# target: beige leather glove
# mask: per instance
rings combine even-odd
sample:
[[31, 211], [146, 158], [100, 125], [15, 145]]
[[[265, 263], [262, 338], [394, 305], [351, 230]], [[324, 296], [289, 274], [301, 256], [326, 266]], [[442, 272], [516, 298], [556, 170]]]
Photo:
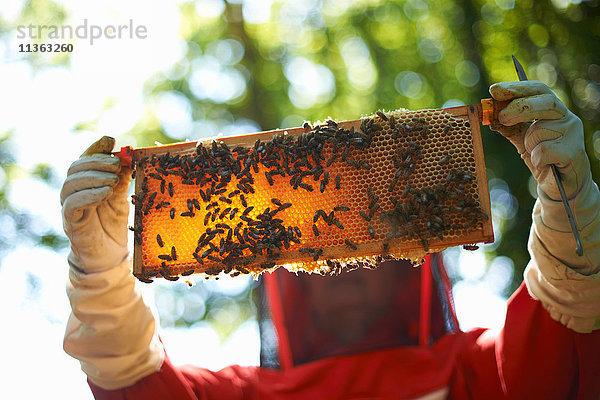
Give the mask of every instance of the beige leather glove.
[[[490, 86], [490, 94], [497, 100], [513, 100], [498, 115], [499, 123], [490, 126], [512, 142], [538, 183], [538, 198], [534, 207], [533, 220], [528, 247], [531, 257], [524, 278], [531, 295], [541, 301], [552, 317], [575, 331], [586, 332], [600, 328], [600, 196], [597, 185], [592, 181], [589, 160], [585, 152], [582, 121], [568, 110], [547, 86], [536, 81], [498, 83]], [[570, 204], [576, 219], [583, 244], [584, 254], [581, 258], [575, 252], [575, 241], [550, 167], [551, 163], [557, 166]]]
[[129, 210], [127, 195], [130, 179], [130, 171], [126, 167], [121, 170], [119, 158], [111, 155], [114, 144], [114, 138], [103, 137], [89, 148], [69, 169], [61, 191], [61, 201], [64, 230], [71, 243], [71, 252], [68, 259], [71, 266], [85, 272], [98, 272], [112, 268], [124, 261], [128, 257], [127, 240], [127, 221]]
[[571, 112], [566, 107], [545, 84], [537, 81], [524, 81], [522, 82], [507, 82], [495, 84], [490, 87], [490, 92], [495, 100], [512, 100], [505, 109], [498, 114], [498, 122], [490, 127], [499, 132], [513, 143], [538, 183], [538, 187], [553, 200], [562, 200], [549, 165], [554, 164], [558, 167], [568, 199], [576, 196], [583, 186], [591, 177], [590, 164], [585, 151], [582, 121]]
[[62, 213], [64, 229], [71, 242], [71, 250], [68, 259], [71, 266], [67, 286], [67, 293], [72, 309], [67, 325], [64, 341], [64, 350], [69, 354], [80, 361], [82, 369], [93, 383], [105, 389], [119, 389], [130, 385], [159, 369], [164, 359], [164, 352], [156, 331], [156, 322], [152, 309], [145, 304], [133, 278], [127, 247], [127, 218], [129, 210], [127, 192], [130, 180], [130, 170], [120, 167], [119, 158], [110, 155], [115, 139], [104, 137], [90, 147], [70, 168], [61, 192]]

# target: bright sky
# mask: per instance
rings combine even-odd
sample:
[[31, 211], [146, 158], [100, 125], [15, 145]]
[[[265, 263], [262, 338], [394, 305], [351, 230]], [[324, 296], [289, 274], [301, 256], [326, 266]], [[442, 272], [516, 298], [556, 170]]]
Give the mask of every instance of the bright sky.
[[[143, 40], [103, 40], [91, 45], [84, 40], [76, 40], [70, 67], [47, 66], [36, 71], [17, 53], [19, 42], [14, 31], [0, 37], [0, 132], [14, 130], [12, 146], [22, 172], [14, 182], [9, 197], [11, 203], [35, 216], [40, 233], [51, 227], [62, 232], [58, 190], [28, 176], [27, 171], [40, 162], [48, 163], [64, 177], [69, 166], [89, 144], [105, 133], [118, 137], [130, 130], [148, 105], [142, 94], [144, 82], [154, 73], [166, 70], [181, 58], [185, 49], [178, 34], [180, 18], [175, 2], [153, 1], [101, 1], [61, 0], [69, 15], [67, 23], [77, 26], [86, 18], [90, 24], [104, 25], [126, 23], [130, 20], [147, 27], [148, 37]], [[0, 342], [5, 344], [2, 356], [0, 398], [12, 398], [18, 389], [20, 398], [66, 398], [91, 399], [91, 394], [77, 362], [62, 351], [62, 339], [70, 308], [65, 293], [67, 272], [66, 251], [58, 253], [22, 245], [14, 249], [0, 262], [0, 303], [3, 307], [4, 318], [11, 325], [0, 330]], [[510, 278], [510, 259], [498, 259], [488, 266], [484, 248], [472, 253], [454, 248], [446, 255], [453, 272], [466, 278], [455, 288], [454, 296], [462, 329], [478, 326], [498, 328], [503, 324], [505, 301], [499, 294]], [[200, 324], [188, 330], [164, 329], [161, 334], [174, 364], [191, 363], [213, 369], [218, 369], [229, 364], [257, 365], [259, 350], [258, 328], [256, 322], [247, 322], [223, 344], [208, 324]], [[311, 97], [327, 101], [331, 92], [326, 86], [334, 81], [325, 68], [302, 58], [296, 58], [284, 67], [291, 84], [290, 97], [300, 107], [308, 101], [302, 94], [305, 88], [321, 88]], [[181, 133], [192, 123], [185, 100], [166, 95], [154, 106], [165, 127]], [[219, 77], [226, 76], [228, 66], [216, 63], [211, 70], [209, 55], [191, 83], [199, 95], [210, 96]], [[498, 196], [491, 198], [501, 217], [513, 207], [510, 193], [497, 182]], [[22, 1], [9, 1], [0, 5], [0, 19], [16, 23]], [[222, 0], [197, 1], [199, 12], [222, 13]], [[77, 123], [98, 118], [98, 131], [72, 131]], [[365, 51], [363, 42], [349, 41], [343, 47], [350, 57]], [[216, 287], [224, 292], [239, 290], [240, 281], [221, 280]], [[248, 2], [245, 13], [253, 18], [260, 17], [260, 2]], [[371, 60], [366, 60], [364, 64], [356, 65], [356, 74], [374, 74]], [[230, 77], [229, 96], [237, 96], [235, 77]], [[15, 226], [3, 224], [3, 230], [17, 234]], [[106, 112], [102, 111], [107, 101], [115, 105]], [[202, 342], [203, 346], [181, 346], [191, 342]], [[116, 145], [136, 145], [134, 138], [127, 142]], [[327, 85], [312, 84], [314, 80], [323, 80]]]

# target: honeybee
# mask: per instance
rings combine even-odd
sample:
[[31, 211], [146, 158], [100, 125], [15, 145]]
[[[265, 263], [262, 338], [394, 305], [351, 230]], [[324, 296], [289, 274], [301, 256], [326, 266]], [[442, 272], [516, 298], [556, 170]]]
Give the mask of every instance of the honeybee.
[[377, 116], [379, 116], [382, 120], [387, 121], [388, 121], [388, 117], [383, 112], [378, 110], [379, 111], [376, 111]]
[[315, 237], [316, 236], [317, 238], [320, 234], [320, 233], [316, 225], [314, 223], [312, 227]]
[[453, 157], [449, 154], [447, 154], [440, 158], [439, 164], [442, 165], [444, 165], [448, 163], [451, 159]]

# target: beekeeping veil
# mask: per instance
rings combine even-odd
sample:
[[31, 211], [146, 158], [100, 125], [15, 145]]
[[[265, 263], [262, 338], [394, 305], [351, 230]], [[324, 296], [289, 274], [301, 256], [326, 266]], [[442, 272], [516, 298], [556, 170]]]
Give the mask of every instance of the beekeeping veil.
[[341, 356], [402, 346], [425, 346], [432, 343], [447, 332], [453, 332], [458, 330], [450, 289], [451, 285], [443, 265], [441, 254], [427, 256], [422, 266], [414, 267], [407, 261], [384, 261], [375, 269], [361, 268], [335, 276], [310, 275], [305, 273], [292, 273], [282, 268], [271, 274], [265, 274], [259, 287], [259, 323], [261, 335], [261, 366], [284, 369], [328, 357]]

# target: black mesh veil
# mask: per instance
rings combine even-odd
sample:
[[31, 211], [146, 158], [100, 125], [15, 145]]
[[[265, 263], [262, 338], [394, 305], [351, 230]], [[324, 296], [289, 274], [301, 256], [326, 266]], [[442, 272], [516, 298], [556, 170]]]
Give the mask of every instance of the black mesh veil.
[[419, 330], [423, 320], [421, 296], [423, 290], [421, 270], [431, 274], [429, 325], [427, 343], [430, 344], [448, 332], [458, 331], [448, 279], [441, 261], [441, 256], [434, 255], [429, 258], [428, 268], [412, 267], [408, 261], [385, 261], [373, 270], [362, 268], [332, 277], [289, 272], [282, 267], [267, 277], [261, 277], [257, 290], [258, 316], [261, 341], [261, 367], [280, 369], [282, 359], [291, 359], [291, 365], [297, 365], [327, 357], [340, 356], [394, 347], [419, 345]]
[[260, 366], [265, 368], [278, 369], [280, 368], [278, 352], [278, 340], [276, 330], [272, 320], [268, 305], [268, 301], [265, 288], [264, 278], [261, 274], [258, 285], [255, 289], [257, 293], [256, 299], [257, 303], [257, 314], [260, 336]]

